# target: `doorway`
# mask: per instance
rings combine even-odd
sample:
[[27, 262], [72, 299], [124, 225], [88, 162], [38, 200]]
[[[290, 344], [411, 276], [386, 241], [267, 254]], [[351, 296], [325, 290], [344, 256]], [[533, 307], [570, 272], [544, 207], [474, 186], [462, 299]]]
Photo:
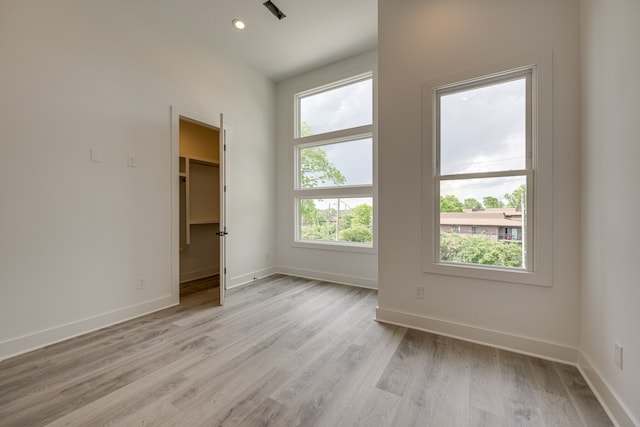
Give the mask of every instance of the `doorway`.
[[178, 171], [177, 175], [178, 185], [178, 232], [177, 247], [178, 255], [176, 296], [178, 300], [198, 291], [209, 290], [215, 303], [224, 304], [225, 278], [225, 241], [226, 230], [224, 223], [225, 188], [224, 181], [224, 140], [225, 134], [222, 124], [222, 115], [219, 122], [206, 121], [191, 114], [172, 110], [173, 124], [178, 128], [172, 133], [177, 139], [177, 153]]

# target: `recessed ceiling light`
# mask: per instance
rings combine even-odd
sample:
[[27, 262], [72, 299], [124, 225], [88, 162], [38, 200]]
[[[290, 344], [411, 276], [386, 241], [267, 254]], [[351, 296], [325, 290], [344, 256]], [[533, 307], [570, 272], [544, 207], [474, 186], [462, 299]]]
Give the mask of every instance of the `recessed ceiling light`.
[[240, 19], [235, 19], [232, 21], [232, 25], [237, 29], [241, 30], [245, 28], [246, 27], [245, 22]]

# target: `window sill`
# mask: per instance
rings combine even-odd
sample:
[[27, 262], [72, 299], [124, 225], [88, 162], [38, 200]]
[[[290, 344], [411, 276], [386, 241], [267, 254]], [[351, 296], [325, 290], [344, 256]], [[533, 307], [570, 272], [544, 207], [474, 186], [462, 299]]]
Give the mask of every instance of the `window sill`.
[[375, 247], [353, 244], [344, 244], [320, 241], [316, 242], [299, 240], [292, 243], [292, 247], [311, 249], [328, 251], [373, 254], [377, 254], [377, 250]]
[[441, 263], [428, 263], [424, 269], [425, 273], [462, 277], [473, 279], [487, 280], [537, 286], [548, 287], [552, 287], [552, 279], [550, 274], [544, 274], [539, 272], [478, 265], [472, 265]]

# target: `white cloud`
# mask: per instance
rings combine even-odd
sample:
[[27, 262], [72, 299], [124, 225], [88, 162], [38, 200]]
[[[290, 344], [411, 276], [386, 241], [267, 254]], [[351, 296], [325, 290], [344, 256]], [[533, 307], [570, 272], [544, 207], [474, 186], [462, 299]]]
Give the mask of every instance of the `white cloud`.
[[301, 100], [301, 121], [310, 124], [314, 135], [368, 124], [372, 124], [372, 80], [367, 80], [306, 97]]

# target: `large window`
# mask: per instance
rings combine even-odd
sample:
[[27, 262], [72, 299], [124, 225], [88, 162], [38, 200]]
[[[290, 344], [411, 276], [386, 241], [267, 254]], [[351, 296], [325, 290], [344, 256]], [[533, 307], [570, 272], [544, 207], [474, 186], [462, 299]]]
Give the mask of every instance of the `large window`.
[[[424, 271], [535, 284], [549, 284], [551, 279], [550, 259], [551, 243], [551, 197], [550, 92], [540, 88], [540, 66], [536, 65], [489, 73], [481, 77], [469, 76], [458, 81], [425, 84], [423, 95], [425, 110], [425, 136], [430, 147], [425, 158], [425, 166], [431, 169], [431, 182], [425, 187], [426, 207], [424, 238], [426, 255]], [[545, 65], [545, 83], [550, 83], [549, 68]], [[541, 105], [549, 109], [540, 114]]]
[[373, 82], [371, 72], [327, 85], [298, 93], [295, 97], [296, 124], [294, 137], [295, 181], [294, 195], [295, 205], [295, 241], [301, 243], [333, 245], [372, 248], [374, 241], [374, 207]]
[[[527, 69], [501, 75], [447, 86], [435, 90], [436, 120], [436, 135], [435, 142], [436, 162], [435, 185], [437, 189], [440, 215], [436, 217], [437, 227], [438, 262], [468, 264], [527, 270], [531, 264], [528, 259], [530, 238], [527, 228], [528, 211], [527, 190], [532, 188], [533, 169], [531, 130], [532, 94], [531, 87], [532, 69]], [[451, 231], [449, 224], [453, 221], [470, 226], [468, 233], [463, 233], [461, 225]], [[479, 226], [492, 231], [483, 234], [472, 233]]]

